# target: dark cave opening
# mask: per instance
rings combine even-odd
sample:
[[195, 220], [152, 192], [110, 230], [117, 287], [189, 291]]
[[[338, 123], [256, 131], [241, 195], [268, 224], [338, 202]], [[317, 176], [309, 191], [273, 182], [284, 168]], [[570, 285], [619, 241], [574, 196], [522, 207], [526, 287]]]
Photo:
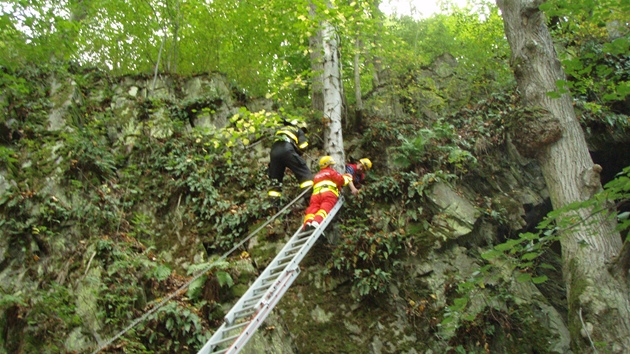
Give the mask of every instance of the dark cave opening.
[[606, 149], [602, 149], [595, 151], [590, 152], [593, 162], [602, 166], [601, 179], [602, 185], [604, 185], [611, 180], [626, 167], [630, 165], [630, 143], [614, 143], [606, 145]]
[[[593, 162], [602, 166], [601, 178], [601, 182], [603, 186], [614, 179], [618, 173], [622, 172], [624, 168], [630, 166], [630, 143], [626, 142], [622, 142], [620, 143], [609, 143], [605, 145], [605, 149], [598, 149], [600, 150], [590, 152]], [[617, 210], [618, 213], [626, 212], [630, 211], [630, 201], [618, 201]], [[621, 231], [621, 237], [625, 240], [630, 234], [630, 230]]]
[[[602, 166], [601, 179], [602, 186], [614, 179], [617, 174], [623, 171], [624, 168], [630, 166], [630, 142], [622, 142], [620, 143], [612, 143], [606, 144], [606, 148], [590, 152], [593, 162]], [[618, 205], [618, 211], [621, 212], [630, 211], [630, 202], [626, 202]]]

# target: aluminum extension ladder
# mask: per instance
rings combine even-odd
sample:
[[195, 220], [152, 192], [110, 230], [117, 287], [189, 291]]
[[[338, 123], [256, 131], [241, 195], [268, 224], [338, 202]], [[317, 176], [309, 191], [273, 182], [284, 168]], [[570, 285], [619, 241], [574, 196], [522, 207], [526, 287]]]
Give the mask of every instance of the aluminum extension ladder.
[[206, 344], [199, 350], [198, 354], [218, 354], [228, 353], [235, 354], [242, 350], [245, 345], [265, 319], [300, 273], [299, 264], [326, 228], [343, 204], [343, 199], [341, 195], [339, 200], [323, 221], [320, 226], [313, 230], [303, 231], [301, 226], [278, 254], [226, 315], [223, 323]]

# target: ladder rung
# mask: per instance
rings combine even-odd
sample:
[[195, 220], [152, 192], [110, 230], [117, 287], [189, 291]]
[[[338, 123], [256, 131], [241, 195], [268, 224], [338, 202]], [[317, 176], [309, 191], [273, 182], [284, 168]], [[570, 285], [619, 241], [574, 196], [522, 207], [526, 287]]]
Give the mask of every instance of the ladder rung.
[[268, 268], [270, 274], [274, 274], [279, 272], [277, 271], [281, 271], [285, 269], [287, 264], [283, 264], [283, 265], [276, 266], [272, 268]]
[[259, 287], [252, 290], [252, 293], [257, 294], [257, 292], [263, 292], [272, 286], [270, 285], [272, 284], [266, 284], [264, 285]]
[[297, 252], [298, 251], [304, 247], [301, 245], [297, 246], [294, 247], [290, 248], [289, 248], [285, 251], [287, 255], [295, 255]]
[[219, 351], [213, 351], [212, 354], [222, 354], [227, 352], [230, 348], [229, 347], [227, 348], [222, 349]]
[[[264, 278], [262, 278], [261, 281], [263, 283], [272, 282], [278, 278], [280, 274], [281, 273], [276, 273]], [[261, 296], [262, 298], [262, 295]]]
[[236, 311], [234, 314], [234, 318], [235, 320], [247, 317], [255, 313], [256, 311], [257, 310], [252, 307], [250, 307], [250, 308], [242, 310]]
[[260, 294], [260, 295], [255, 296], [249, 299], [243, 301], [243, 304], [249, 304], [253, 302], [255, 303], [256, 302], [261, 298], [262, 298], [264, 294]]
[[285, 258], [283, 262], [277, 261], [273, 268], [270, 268], [270, 271], [271, 269], [273, 274], [273, 270], [275, 270], [280, 267], [285, 268], [291, 263], [291, 259], [294, 257], [287, 257], [289, 258]]
[[293, 255], [288, 255], [290, 256], [286, 256], [277, 260], [278, 264], [286, 264], [285, 260], [286, 261], [290, 261], [294, 258]]
[[224, 332], [228, 332], [233, 330], [238, 329], [247, 325], [251, 322], [249, 321], [245, 321], [230, 327], [225, 327], [223, 330]]
[[301, 247], [305, 242], [306, 244], [307, 239], [301, 239], [294, 242], [289, 246], [292, 250], [292, 248]]
[[214, 343], [212, 344], [216, 346], [218, 345], [232, 341], [240, 336], [240, 333], [235, 335], [221, 339]]
[[298, 233], [296, 234], [299, 236], [310, 235], [316, 230], [314, 229], [311, 229], [307, 230], [302, 230]]
[[301, 246], [296, 247], [290, 248], [285, 250], [285, 256], [290, 256], [288, 255], [294, 256], [297, 252], [298, 251], [303, 247]]
[[244, 306], [236, 313], [246, 311], [252, 309], [255, 305], [256, 304], [251, 304], [247, 306]]

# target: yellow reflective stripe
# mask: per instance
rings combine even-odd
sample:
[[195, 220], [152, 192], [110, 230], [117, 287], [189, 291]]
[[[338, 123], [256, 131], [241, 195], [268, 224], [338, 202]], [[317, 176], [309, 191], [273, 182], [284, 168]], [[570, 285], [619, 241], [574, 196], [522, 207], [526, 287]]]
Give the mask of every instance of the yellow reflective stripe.
[[306, 216], [305, 214], [304, 221], [305, 222], [309, 220], [311, 220], [316, 216], [313, 214], [307, 214]]
[[318, 194], [326, 191], [330, 191], [334, 193], [337, 196], [339, 196], [339, 192], [336, 184], [333, 182], [326, 180], [322, 181], [321, 181], [314, 185], [313, 190], [313, 194]]
[[269, 191], [268, 194], [268, 196], [275, 197], [281, 197], [281, 193], [276, 191]]
[[343, 176], [344, 180], [344, 186], [348, 184], [353, 180], [352, 176], [348, 174], [344, 174]]
[[308, 180], [306, 181], [305, 181], [300, 184], [300, 188], [304, 188], [309, 187], [313, 185], [313, 181], [312, 180]]
[[326, 218], [328, 214], [325, 210], [321, 209], [315, 214], [318, 215], [319, 215], [323, 217], [324, 218]]
[[333, 189], [328, 187], [324, 187], [320, 188], [314, 189], [313, 194], [319, 194], [324, 192], [329, 191], [333, 193], [338, 197], [339, 195], [339, 193], [337, 189]]
[[281, 130], [276, 133], [276, 135], [285, 135], [292, 139], [297, 145], [298, 143], [298, 139], [296, 135], [289, 131], [285, 130]]
[[336, 190], [337, 186], [334, 182], [326, 180], [324, 180], [319, 182], [314, 185], [314, 188], [319, 188], [325, 186], [330, 186], [335, 188]]
[[299, 148], [303, 150], [304, 149], [308, 146], [308, 142], [306, 141], [304, 142], [298, 146]]

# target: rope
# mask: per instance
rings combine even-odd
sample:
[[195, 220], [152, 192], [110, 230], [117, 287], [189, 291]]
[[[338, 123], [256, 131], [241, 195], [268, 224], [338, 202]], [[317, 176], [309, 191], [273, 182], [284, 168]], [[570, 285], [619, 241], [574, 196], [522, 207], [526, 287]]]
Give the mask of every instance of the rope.
[[109, 346], [127, 332], [143, 321], [149, 316], [155, 312], [178, 294], [189, 286], [189, 285], [215, 266], [220, 262], [226, 259], [227, 257], [255, 235], [266, 226], [278, 217], [279, 215], [285, 211], [298, 200], [304, 196], [311, 188], [307, 188], [294, 199], [267, 221], [247, 236], [247, 237], [237, 244], [231, 249], [223, 254], [220, 258], [213, 262], [207, 267], [199, 272], [178, 289], [162, 300], [155, 306], [140, 317], [135, 320], [125, 328], [113, 337], [108, 340], [93, 352], [91, 354], [95, 354]]

